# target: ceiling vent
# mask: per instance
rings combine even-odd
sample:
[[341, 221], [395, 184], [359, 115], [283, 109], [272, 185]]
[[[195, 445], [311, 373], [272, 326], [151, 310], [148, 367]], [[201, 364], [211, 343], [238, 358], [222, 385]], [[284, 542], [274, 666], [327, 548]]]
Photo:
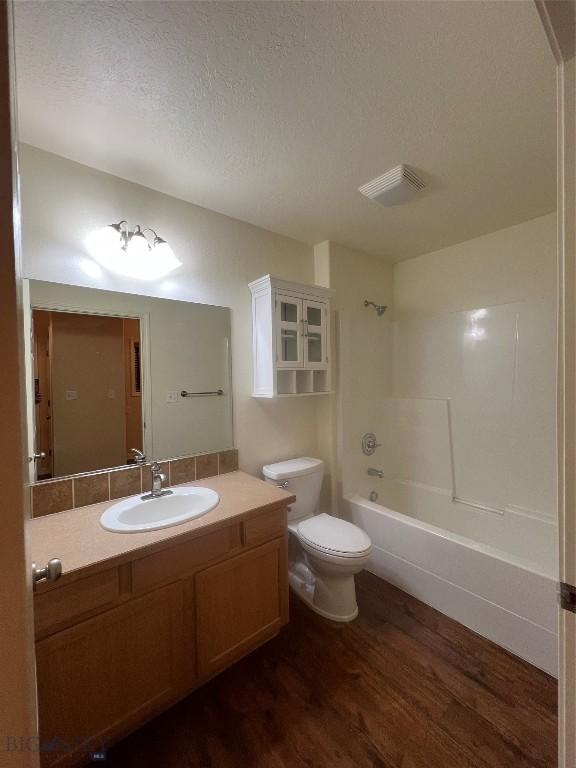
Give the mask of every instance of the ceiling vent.
[[404, 165], [398, 165], [376, 178], [358, 188], [363, 195], [385, 206], [391, 206], [411, 200], [425, 187], [424, 182], [408, 167]]

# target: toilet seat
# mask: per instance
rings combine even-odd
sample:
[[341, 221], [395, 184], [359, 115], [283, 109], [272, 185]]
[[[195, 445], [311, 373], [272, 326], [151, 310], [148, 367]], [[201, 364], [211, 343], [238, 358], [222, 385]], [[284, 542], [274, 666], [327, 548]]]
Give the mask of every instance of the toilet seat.
[[343, 558], [358, 558], [366, 556], [371, 547], [371, 541], [367, 534], [356, 525], [327, 514], [321, 513], [300, 522], [297, 526], [297, 534], [302, 544], [308, 549], [334, 557]]

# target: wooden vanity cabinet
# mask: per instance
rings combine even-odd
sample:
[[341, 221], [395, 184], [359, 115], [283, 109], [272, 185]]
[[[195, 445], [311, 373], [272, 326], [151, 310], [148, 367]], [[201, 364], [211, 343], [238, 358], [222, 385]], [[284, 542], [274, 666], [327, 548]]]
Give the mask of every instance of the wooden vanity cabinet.
[[[278, 633], [288, 619], [286, 507], [277, 507], [184, 541], [178, 538], [170, 545], [124, 564], [37, 592], [37, 668], [42, 766], [80, 766], [89, 760], [89, 753], [105, 748], [192, 691], [196, 687]], [[51, 741], [55, 749], [45, 751]]]
[[198, 675], [201, 679], [209, 677], [228, 666], [265, 641], [274, 636], [287, 621], [287, 603], [285, 591], [280, 588], [286, 568], [285, 543], [281, 538], [201, 571], [195, 577], [195, 589], [197, 660]]
[[[183, 591], [180, 584], [174, 584], [130, 601], [42, 640], [36, 645], [40, 732], [43, 745], [42, 762], [46, 765], [80, 764], [87, 753], [99, 751], [108, 738], [117, 736], [169, 705], [180, 694], [184, 632], [183, 613]], [[53, 752], [47, 751], [46, 741], [53, 741]]]

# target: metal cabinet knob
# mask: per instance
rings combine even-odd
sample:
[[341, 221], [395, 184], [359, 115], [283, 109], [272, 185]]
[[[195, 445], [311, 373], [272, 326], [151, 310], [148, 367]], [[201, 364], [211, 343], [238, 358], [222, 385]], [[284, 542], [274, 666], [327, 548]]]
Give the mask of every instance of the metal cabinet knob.
[[41, 460], [44, 460], [46, 457], [46, 453], [45, 451], [41, 451], [37, 453], [35, 453], [29, 457], [29, 462]]
[[62, 564], [61, 560], [57, 558], [50, 559], [44, 568], [40, 568], [34, 563], [32, 563], [32, 568], [33, 586], [35, 587], [38, 582], [45, 581], [53, 582], [59, 579], [62, 574]]

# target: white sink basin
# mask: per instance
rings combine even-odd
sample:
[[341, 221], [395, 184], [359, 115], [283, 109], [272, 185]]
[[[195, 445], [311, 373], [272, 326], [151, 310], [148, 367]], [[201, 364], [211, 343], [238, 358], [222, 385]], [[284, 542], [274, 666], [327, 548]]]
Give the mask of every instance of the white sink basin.
[[219, 495], [213, 490], [202, 487], [183, 487], [171, 489], [173, 493], [161, 497], [142, 500], [141, 496], [135, 496], [122, 500], [109, 508], [101, 515], [100, 524], [104, 529], [115, 532], [130, 533], [156, 530], [180, 524], [202, 516], [216, 507], [219, 502]]

